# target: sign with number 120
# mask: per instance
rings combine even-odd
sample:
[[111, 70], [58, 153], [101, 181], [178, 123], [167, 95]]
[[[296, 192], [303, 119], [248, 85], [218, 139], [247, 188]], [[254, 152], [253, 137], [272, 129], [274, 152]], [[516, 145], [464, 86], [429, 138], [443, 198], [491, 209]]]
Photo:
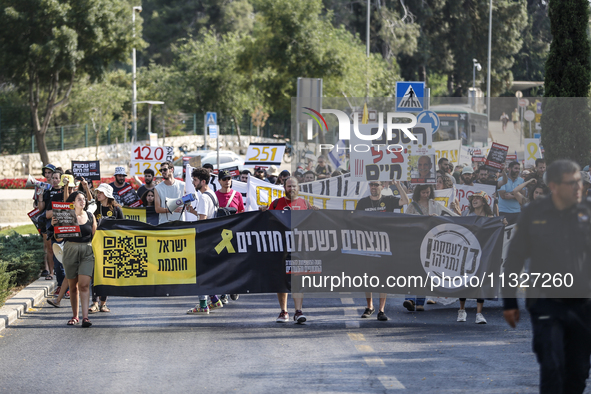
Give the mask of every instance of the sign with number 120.
[[261, 166], [280, 165], [283, 159], [285, 148], [285, 143], [251, 143], [248, 148], [246, 155], [245, 166], [256, 166], [263, 165]]
[[162, 162], [168, 161], [172, 162], [174, 149], [169, 146], [163, 147], [132, 145], [131, 156], [132, 176], [143, 176], [144, 170], [150, 168], [154, 170], [156, 176], [161, 176], [159, 169]]

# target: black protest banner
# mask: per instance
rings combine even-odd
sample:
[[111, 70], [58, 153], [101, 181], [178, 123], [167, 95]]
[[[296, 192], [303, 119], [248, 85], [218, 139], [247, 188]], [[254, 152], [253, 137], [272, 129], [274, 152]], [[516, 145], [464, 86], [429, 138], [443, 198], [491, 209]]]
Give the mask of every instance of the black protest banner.
[[[447, 218], [358, 211], [279, 211], [251, 212], [198, 222], [175, 222], [154, 226], [131, 220], [103, 221], [93, 239], [95, 258], [95, 285], [100, 294], [126, 296], [161, 296], [235, 293], [239, 294], [285, 292], [367, 291], [397, 294], [410, 292], [457, 297], [492, 297], [497, 295], [495, 288], [484, 284], [478, 287], [445, 282], [431, 290], [429, 278], [462, 277], [469, 279], [498, 274], [500, 270], [503, 226], [499, 220], [479, 217]], [[413, 278], [416, 283], [388, 282], [390, 277]], [[350, 284], [343, 280], [337, 284], [333, 278], [352, 277]]]
[[492, 143], [489, 153], [485, 161], [485, 167], [489, 170], [494, 172], [498, 172], [502, 170], [506, 161], [508, 150], [508, 146], [496, 143]]
[[75, 177], [82, 177], [88, 180], [99, 181], [101, 180], [100, 171], [100, 161], [72, 161], [72, 171]]

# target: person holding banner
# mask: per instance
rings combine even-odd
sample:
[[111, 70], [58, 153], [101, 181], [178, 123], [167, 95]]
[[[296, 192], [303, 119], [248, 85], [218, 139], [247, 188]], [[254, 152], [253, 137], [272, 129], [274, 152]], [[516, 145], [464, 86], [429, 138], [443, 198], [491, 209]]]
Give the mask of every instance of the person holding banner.
[[[211, 175], [207, 168], [195, 168], [191, 174], [193, 181], [194, 188], [200, 193], [196, 211], [192, 206], [188, 205], [188, 210], [199, 218], [200, 221], [210, 218], [215, 218], [219, 204], [216, 194], [209, 187]], [[224, 307], [222, 301], [218, 299], [217, 295], [210, 295], [209, 297], [211, 302], [208, 306], [208, 295], [199, 295], [199, 303], [195, 307], [188, 310], [186, 314], [204, 314], [208, 315], [211, 310]], [[219, 175], [231, 175], [226, 171], [221, 171]]]
[[[88, 317], [88, 306], [90, 296], [89, 289], [94, 267], [94, 256], [91, 241], [97, 227], [96, 221], [93, 215], [87, 212], [88, 203], [83, 192], [75, 191], [70, 195], [66, 201], [74, 204], [74, 207], [77, 223], [80, 229], [80, 235], [76, 237], [69, 237], [65, 239], [63, 255], [63, 263], [70, 290], [70, 300], [74, 317], [68, 321], [67, 325], [75, 325], [79, 324], [79, 300], [82, 305], [82, 327], [90, 327], [92, 324]], [[52, 224], [57, 226], [58, 222], [56, 217], [52, 217]], [[57, 242], [62, 242], [58, 238]]]
[[[124, 217], [121, 207], [115, 200], [113, 194], [113, 189], [109, 184], [103, 183], [96, 188], [96, 199], [100, 204], [94, 214], [97, 223], [100, 224], [101, 220], [118, 219], [123, 219]], [[106, 312], [110, 312], [110, 309], [106, 306], [107, 296], [100, 296], [93, 292], [92, 297], [92, 304], [89, 309], [89, 313]]]
[[184, 220], [182, 213], [184, 208], [180, 206], [172, 213], [170, 213], [166, 204], [166, 199], [178, 199], [184, 196], [185, 183], [174, 178], [174, 167], [172, 163], [167, 160], [160, 165], [160, 172], [162, 173], [163, 181], [155, 187], [155, 209], [159, 216], [159, 224], [179, 220]]
[[[434, 200], [434, 189], [432, 185], [422, 185], [418, 185], [414, 188], [412, 200], [405, 212], [407, 214], [437, 216], [445, 215], [454, 216], [459, 216], [447, 208], [442, 204]], [[424, 311], [425, 296], [414, 296], [406, 296], [403, 305], [408, 311]]]
[[[400, 194], [399, 198], [392, 195], [384, 196], [382, 194], [383, 187], [381, 182], [376, 181], [369, 182], [370, 191], [370, 195], [359, 200], [356, 206], [356, 210], [372, 211], [377, 212], [394, 212], [395, 209], [400, 209], [409, 203], [408, 198], [399, 180], [394, 183]], [[386, 293], [380, 293], [378, 313], [377, 320], [382, 321], [389, 320], [384, 311], [387, 295]], [[360, 318], [369, 318], [375, 311], [371, 292], [367, 292], [366, 295], [367, 306]]]
[[[272, 210], [304, 210], [313, 209], [317, 210], [318, 208], [310, 205], [309, 202], [302, 198], [298, 198], [299, 190], [299, 185], [297, 179], [293, 177], [288, 177], [284, 183], [285, 196], [275, 200], [267, 207], [260, 207], [261, 212], [269, 209]], [[306, 322], [306, 318], [302, 311], [303, 305], [303, 293], [292, 293], [292, 297], [294, 301], [295, 312], [294, 317], [294, 321], [299, 324]], [[277, 293], [278, 300], [281, 310], [276, 322], [281, 323], [285, 323], [289, 321], [289, 315], [287, 309], [287, 305], [288, 293]]]

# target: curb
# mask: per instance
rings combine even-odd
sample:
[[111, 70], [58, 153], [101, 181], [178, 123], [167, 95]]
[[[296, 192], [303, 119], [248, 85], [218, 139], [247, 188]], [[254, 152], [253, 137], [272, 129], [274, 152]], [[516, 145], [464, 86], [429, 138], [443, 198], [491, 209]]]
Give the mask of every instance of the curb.
[[26, 312], [47, 297], [51, 295], [56, 287], [56, 280], [47, 281], [44, 277], [42, 277], [35, 281], [22, 290], [13, 297], [6, 301], [5, 305], [0, 310], [0, 333], [7, 327], [19, 318]]

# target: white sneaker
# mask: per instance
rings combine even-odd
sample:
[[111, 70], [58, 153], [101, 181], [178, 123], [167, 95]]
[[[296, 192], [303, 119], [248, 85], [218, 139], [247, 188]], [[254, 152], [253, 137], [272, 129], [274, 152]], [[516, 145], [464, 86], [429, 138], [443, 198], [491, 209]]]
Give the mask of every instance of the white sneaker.
[[458, 315], [457, 320], [459, 322], [466, 322], [467, 314], [465, 310], [461, 309], [458, 311]]
[[476, 316], [475, 323], [478, 324], [487, 324], [487, 322], [482, 313], [477, 313]]

